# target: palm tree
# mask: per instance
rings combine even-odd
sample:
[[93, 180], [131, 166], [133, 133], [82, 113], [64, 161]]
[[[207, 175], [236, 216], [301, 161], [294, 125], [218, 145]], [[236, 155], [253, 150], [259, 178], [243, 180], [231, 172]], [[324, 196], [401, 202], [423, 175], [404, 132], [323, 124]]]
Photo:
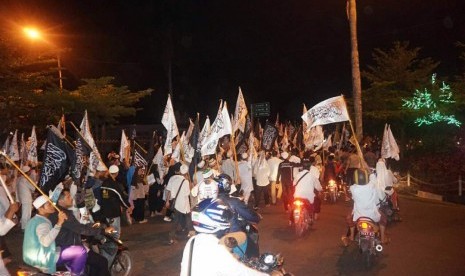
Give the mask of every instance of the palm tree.
[[357, 38], [357, 21], [356, 0], [347, 0], [347, 13], [349, 21], [350, 26], [351, 42], [351, 50], [352, 72], [353, 99], [354, 104], [355, 120], [355, 128], [357, 140], [360, 141], [363, 136], [362, 109], [362, 100], [361, 81], [359, 63], [358, 43]]

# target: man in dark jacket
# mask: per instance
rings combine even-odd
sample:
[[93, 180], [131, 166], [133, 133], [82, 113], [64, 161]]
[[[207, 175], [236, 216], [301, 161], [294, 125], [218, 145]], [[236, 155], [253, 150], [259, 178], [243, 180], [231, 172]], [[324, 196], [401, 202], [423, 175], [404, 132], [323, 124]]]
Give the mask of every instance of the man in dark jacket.
[[128, 209], [128, 213], [131, 213], [133, 208], [130, 204], [128, 200], [128, 196], [124, 188], [121, 183], [117, 181], [117, 178], [119, 170], [116, 165], [112, 165], [109, 169], [110, 177], [104, 180], [101, 187], [102, 193], [102, 200], [101, 213], [103, 217], [112, 221], [111, 225], [114, 227], [118, 234], [118, 239], [121, 232], [121, 223], [120, 218], [122, 213], [121, 208], [123, 207]]
[[[55, 240], [57, 246], [64, 247], [75, 245], [83, 245], [80, 235], [100, 237], [106, 232], [110, 232], [114, 229], [112, 227], [108, 227], [105, 229], [92, 227], [90, 224], [82, 224], [74, 217], [73, 212], [69, 209], [73, 204], [73, 199], [68, 189], [63, 189], [63, 190], [58, 198], [57, 206], [66, 214], [68, 218], [62, 225], [61, 230]], [[108, 262], [106, 258], [90, 250], [87, 255], [87, 264], [90, 270], [89, 276], [98, 276], [100, 275], [107, 276], [111, 275], [108, 269]], [[51, 214], [49, 218], [53, 225], [58, 221], [58, 213], [56, 212]]]
[[293, 192], [293, 169], [297, 164], [289, 161], [289, 154], [286, 152], [282, 152], [281, 155], [283, 162], [280, 163], [278, 169], [277, 181], [281, 181], [283, 192], [282, 197], [285, 211], [287, 212], [289, 209], [289, 205], [292, 204], [294, 190]]

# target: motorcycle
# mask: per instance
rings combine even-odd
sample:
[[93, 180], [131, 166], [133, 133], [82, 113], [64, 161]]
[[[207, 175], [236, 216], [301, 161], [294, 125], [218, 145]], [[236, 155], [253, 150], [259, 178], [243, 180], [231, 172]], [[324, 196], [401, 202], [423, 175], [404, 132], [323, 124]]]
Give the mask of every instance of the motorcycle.
[[95, 237], [88, 237], [85, 244], [86, 247], [89, 247], [97, 253], [107, 258], [110, 272], [112, 276], [126, 276], [130, 275], [132, 268], [132, 259], [128, 249], [118, 237], [118, 231], [112, 231], [114, 232], [104, 234], [103, 238], [99, 239]]
[[304, 233], [308, 230], [313, 223], [314, 216], [313, 211], [309, 211], [309, 209], [313, 209], [310, 202], [306, 199], [300, 198], [295, 198], [293, 202], [293, 215], [295, 231], [297, 237], [302, 237]]
[[374, 221], [369, 218], [365, 217], [360, 217], [356, 223], [358, 244], [359, 248], [364, 260], [367, 267], [371, 267], [372, 259], [378, 253], [382, 252], [383, 248], [381, 244], [380, 234], [379, 227]]
[[379, 209], [386, 217], [388, 221], [388, 223], [394, 222], [398, 222], [402, 220], [401, 216], [400, 218], [399, 210], [394, 208], [393, 205], [391, 197], [393, 192], [394, 191], [392, 186], [389, 186], [385, 188], [385, 197], [379, 204]]
[[[202, 225], [206, 228], [206, 225], [217, 225], [216, 230], [220, 230], [214, 233], [219, 236], [222, 236], [230, 231], [230, 221], [234, 215], [226, 206], [226, 204], [220, 199], [211, 199], [209, 198], [202, 201], [193, 208], [191, 215], [194, 229]], [[259, 256], [259, 234], [257, 225], [250, 223], [242, 218], [239, 214], [236, 214], [241, 225], [241, 231], [245, 233], [247, 238], [247, 246], [245, 252], [242, 252], [249, 258]], [[205, 233], [207, 229], [202, 229], [201, 232]]]
[[324, 195], [324, 200], [327, 201], [329, 197], [329, 201], [332, 203], [336, 203], [339, 194], [338, 193], [338, 186], [335, 180], [331, 179], [328, 182]]

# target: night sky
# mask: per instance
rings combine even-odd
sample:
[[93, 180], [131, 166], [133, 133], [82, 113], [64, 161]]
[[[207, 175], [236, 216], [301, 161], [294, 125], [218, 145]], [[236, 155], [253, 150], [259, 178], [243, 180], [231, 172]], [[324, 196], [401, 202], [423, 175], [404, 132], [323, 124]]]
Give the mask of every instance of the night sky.
[[[227, 100], [232, 113], [236, 101], [238, 86], [242, 87], [247, 104], [270, 101], [273, 121], [278, 111], [282, 118], [297, 120], [304, 102], [309, 107], [324, 99], [341, 94], [351, 96], [350, 40], [345, 0], [313, 1], [309, 0], [291, 1], [274, 0], [252, 1], [222, 1], [218, 0], [190, 1], [110, 1], [88, 0], [63, 1], [3, 1], [0, 8], [3, 28], [12, 29], [28, 24], [45, 29], [57, 47], [72, 49], [61, 57], [69, 80], [114, 75], [118, 85], [127, 85], [133, 91], [152, 88], [156, 91], [139, 105], [145, 109], [129, 121], [140, 124], [160, 122], [168, 91], [168, 63], [172, 59], [172, 74], [174, 109], [182, 115], [194, 117], [196, 112], [214, 117], [220, 98]], [[358, 0], [357, 4], [358, 16], [358, 34], [361, 70], [372, 64], [371, 53], [374, 48], [389, 49], [395, 40], [410, 41], [412, 47], [422, 47], [421, 55], [441, 61], [438, 76], [452, 76], [464, 69], [458, 58], [459, 51], [453, 44], [458, 41], [465, 42], [465, 0]]]

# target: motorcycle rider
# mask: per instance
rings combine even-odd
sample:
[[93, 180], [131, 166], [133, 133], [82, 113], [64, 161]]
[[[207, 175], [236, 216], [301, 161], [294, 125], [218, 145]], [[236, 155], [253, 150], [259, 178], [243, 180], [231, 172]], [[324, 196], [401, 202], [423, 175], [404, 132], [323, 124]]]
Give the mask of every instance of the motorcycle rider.
[[[315, 190], [319, 191], [323, 190], [319, 180], [319, 171], [316, 166], [316, 161], [314, 157], [309, 157], [310, 164], [306, 163], [302, 171], [296, 175], [296, 183], [294, 183], [294, 198], [300, 198], [307, 199], [310, 204], [307, 208], [309, 208], [310, 213], [314, 212], [314, 217], [316, 221], [320, 208], [321, 202], [315, 200]], [[293, 217], [291, 212], [290, 221], [292, 225]]]
[[361, 217], [367, 217], [371, 219], [375, 222], [379, 223], [380, 226], [381, 242], [386, 244], [388, 241], [385, 234], [385, 229], [387, 222], [386, 216], [380, 212], [379, 212], [377, 204], [385, 192], [380, 190], [376, 187], [377, 180], [375, 175], [371, 174], [368, 182], [368, 171], [361, 169], [356, 169], [353, 174], [353, 184], [350, 188], [354, 204], [353, 211], [347, 216], [346, 221], [350, 229], [350, 233], [349, 237], [343, 236], [342, 241], [346, 247], [349, 243], [354, 240], [355, 232], [355, 222]]
[[279, 164], [277, 178], [277, 182], [281, 182], [283, 192], [282, 197], [285, 211], [288, 212], [289, 206], [292, 202], [293, 188], [293, 170], [294, 164], [288, 160], [289, 156], [289, 152], [282, 152], [280, 157], [284, 160]]
[[[238, 237], [245, 236], [241, 233], [247, 220], [252, 223], [258, 223], [261, 217], [253, 210], [248, 207], [244, 202], [237, 198], [229, 196], [230, 192], [234, 192], [235, 188], [229, 175], [222, 174], [217, 177], [218, 189], [219, 193], [216, 202], [214, 211], [215, 215], [214, 219], [198, 220], [194, 219], [194, 227], [199, 234], [189, 239], [184, 249], [181, 265], [181, 275], [252, 275], [269, 275], [260, 272], [248, 267], [241, 262], [233, 255], [228, 247], [224, 245], [225, 238], [230, 236], [236, 238], [241, 252], [233, 251], [239, 255], [243, 255], [244, 244], [248, 243], [247, 239], [237, 239]], [[209, 255], [209, 259], [204, 257]]]
[[[109, 233], [115, 229], [110, 226], [105, 229], [95, 228], [90, 224], [81, 224], [74, 216], [72, 212], [69, 208], [71, 208], [73, 204], [73, 199], [68, 189], [63, 189], [58, 197], [57, 205], [60, 207], [58, 208], [67, 215], [68, 219], [62, 223], [62, 227], [55, 240], [57, 246], [64, 247], [75, 245], [82, 246], [83, 244], [81, 239], [81, 235], [88, 236], [95, 236], [101, 238], [105, 232]], [[87, 264], [90, 268], [89, 275], [93, 275], [98, 276], [98, 275], [109, 276], [108, 263], [107, 259], [103, 256], [91, 250], [89, 250], [87, 254]], [[58, 222], [58, 214], [56, 213], [51, 214], [49, 218], [53, 225]]]
[[[390, 199], [392, 204], [392, 208], [398, 210], [399, 210], [398, 201], [398, 196], [396, 191], [392, 188], [393, 184], [397, 183], [397, 179], [394, 175], [391, 170], [387, 169], [384, 158], [380, 158], [377, 163], [376, 166], [376, 171], [378, 188], [383, 191], [385, 191], [386, 194], [390, 196]], [[391, 187], [387, 191], [386, 187]]]

